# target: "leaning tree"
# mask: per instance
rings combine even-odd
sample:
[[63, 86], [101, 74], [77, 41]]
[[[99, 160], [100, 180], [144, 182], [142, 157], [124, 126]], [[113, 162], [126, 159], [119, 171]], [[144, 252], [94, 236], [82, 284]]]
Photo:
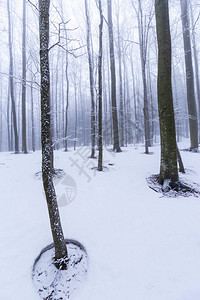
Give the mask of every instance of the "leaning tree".
[[45, 192], [49, 214], [52, 234], [55, 248], [55, 263], [56, 267], [61, 268], [66, 268], [68, 255], [66, 244], [65, 242], [58, 209], [57, 199], [53, 182], [52, 173], [52, 156], [51, 127], [50, 100], [50, 82], [49, 59], [49, 16], [50, 0], [39, 0], [39, 24], [40, 46], [40, 60], [41, 82], [41, 130], [42, 152], [42, 172], [43, 184]]
[[175, 124], [173, 102], [172, 92], [171, 73], [171, 41], [169, 21], [169, 13], [168, 0], [155, 0], [156, 24], [157, 33], [158, 51], [158, 80], [157, 84], [158, 92], [158, 102], [159, 116], [160, 126], [161, 148], [161, 156], [160, 173], [159, 180], [162, 185], [165, 180], [170, 180], [172, 187], [178, 180], [177, 155]]

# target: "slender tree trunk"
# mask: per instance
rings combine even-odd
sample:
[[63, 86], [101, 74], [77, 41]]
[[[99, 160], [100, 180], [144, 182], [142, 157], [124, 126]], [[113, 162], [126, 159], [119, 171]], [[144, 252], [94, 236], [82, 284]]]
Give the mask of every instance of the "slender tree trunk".
[[98, 102], [99, 106], [98, 131], [98, 147], [99, 151], [98, 162], [98, 169], [99, 171], [103, 171], [103, 153], [102, 130], [102, 66], [103, 46], [103, 16], [101, 0], [99, 0], [98, 6], [99, 10], [100, 17], [99, 34], [99, 47], [98, 66]]
[[41, 129], [42, 151], [42, 170], [43, 184], [46, 196], [47, 203], [49, 214], [52, 234], [54, 242], [55, 250], [55, 263], [56, 267], [61, 268], [67, 268], [66, 259], [68, 255], [63, 233], [60, 219], [58, 207], [55, 190], [52, 177], [52, 167], [51, 163], [52, 155], [51, 124], [50, 107], [50, 82], [49, 59], [49, 14], [50, 0], [39, 0], [39, 10], [40, 14], [39, 21], [40, 45], [40, 60], [41, 82]]
[[[66, 52], [66, 65], [65, 69], [66, 83], [66, 99], [65, 116], [65, 143], [64, 148], [65, 146], [65, 151], [68, 151], [68, 140], [67, 142], [68, 136], [68, 117], [69, 99], [69, 91], [70, 87], [69, 82], [68, 70], [69, 64], [68, 51], [67, 51]], [[67, 50], [67, 43], [68, 39], [67, 33], [66, 24], [64, 24], [65, 35], [66, 45], [66, 50]], [[64, 23], [64, 18], [63, 21]]]
[[107, 0], [108, 16], [108, 27], [109, 35], [110, 55], [110, 59], [111, 79], [111, 91], [112, 107], [112, 111], [113, 131], [114, 141], [113, 146], [113, 150], [117, 152], [121, 152], [121, 150], [119, 145], [119, 141], [118, 122], [117, 110], [116, 95], [116, 82], [115, 63], [114, 44], [113, 33], [112, 14], [112, 0]]
[[32, 149], [34, 153], [35, 151], [35, 131], [34, 116], [34, 105], [33, 101], [34, 103], [33, 94], [33, 81], [32, 79], [31, 86], [31, 118], [32, 132], [31, 130], [32, 134]]
[[77, 75], [74, 75], [74, 83], [75, 99], [75, 122], [74, 133], [75, 131], [74, 136], [74, 150], [76, 150], [77, 138], [77, 131], [78, 119], [78, 115], [77, 100], [77, 89], [76, 78], [75, 76]]
[[93, 63], [92, 47], [91, 28], [89, 15], [88, 2], [89, 1], [85, 0], [85, 12], [86, 16], [87, 34], [87, 46], [88, 56], [89, 68], [90, 82], [90, 86], [91, 106], [91, 158], [94, 158], [95, 156], [95, 130], [96, 132], [95, 125], [95, 121], [96, 123], [95, 116], [95, 106], [94, 87], [94, 66], [93, 68], [94, 61]]
[[147, 96], [147, 88], [146, 67], [146, 57], [147, 53], [148, 37], [150, 22], [148, 25], [146, 21], [147, 16], [144, 17], [142, 7], [141, 0], [138, 0], [138, 12], [134, 4], [133, 0], [132, 1], [132, 3], [137, 15], [138, 23], [138, 28], [140, 47], [140, 54], [142, 73], [143, 90], [144, 104], [143, 112], [144, 116], [144, 127], [145, 147], [145, 152], [146, 154], [150, 153], [148, 148], [150, 143], [149, 138], [150, 138], [150, 134], [149, 129], [150, 131], [149, 120], [148, 98]]
[[55, 87], [55, 98], [54, 96], [55, 102], [55, 108], [56, 106], [55, 113], [55, 132], [56, 136], [55, 145], [55, 149], [59, 150], [59, 130], [58, 125], [59, 127], [58, 122], [59, 124], [58, 115], [58, 111], [59, 113], [58, 106], [58, 79], [59, 73], [58, 75], [59, 70], [58, 65], [59, 67], [59, 61], [60, 51], [58, 51], [57, 56], [56, 70], [55, 74], [56, 72]]
[[10, 80], [8, 83], [8, 87], [7, 102], [7, 127], [8, 143], [8, 151], [11, 151], [11, 146], [10, 131]]
[[198, 148], [198, 127], [197, 112], [195, 99], [194, 84], [194, 77], [193, 73], [192, 56], [191, 47], [190, 34], [189, 23], [188, 6], [187, 1], [183, 0], [180, 0], [181, 8], [181, 17], [182, 21], [183, 37], [184, 42], [185, 60], [186, 73], [187, 93], [187, 98], [188, 110], [189, 118], [190, 136], [190, 140], [191, 146], [190, 147], [192, 151], [196, 151]]
[[23, 0], [23, 24], [22, 43], [22, 152], [26, 154], [27, 152], [27, 146], [26, 127], [26, 0]]
[[172, 187], [178, 180], [177, 157], [177, 150], [176, 139], [175, 126], [174, 113], [172, 93], [171, 74], [171, 40], [169, 22], [169, 15], [168, 0], [155, 0], [156, 22], [157, 33], [158, 49], [158, 104], [160, 125], [161, 147], [161, 153], [160, 176], [159, 180], [162, 185], [166, 179], [170, 180]]
[[194, 61], [195, 72], [196, 82], [196, 86], [197, 96], [198, 102], [197, 100], [198, 105], [199, 121], [199, 131], [198, 129], [199, 137], [199, 143], [200, 141], [200, 85], [199, 72], [199, 68], [198, 55], [196, 45], [195, 28], [195, 26], [191, 1], [190, 2], [190, 8], [191, 16], [192, 34], [193, 47]]
[[10, 0], [7, 0], [7, 4], [8, 20], [8, 29], [9, 47], [9, 56], [10, 60], [9, 73], [10, 89], [10, 93], [12, 106], [12, 112], [13, 124], [15, 140], [15, 152], [16, 154], [19, 153], [19, 142], [18, 137], [17, 122], [16, 109], [15, 105], [14, 92], [13, 67], [13, 61], [12, 46], [12, 42], [11, 25], [10, 6]]
[[119, 19], [119, 2], [118, 0], [118, 4], [117, 21], [117, 26], [118, 44], [118, 54], [119, 72], [119, 86], [120, 104], [119, 122], [120, 136], [120, 146], [124, 146], [124, 113], [123, 100], [122, 75], [122, 66], [121, 43], [120, 36]]
[[183, 163], [182, 158], [180, 154], [180, 152], [177, 144], [177, 157], [179, 166], [179, 170], [181, 173], [185, 173], [185, 169]]

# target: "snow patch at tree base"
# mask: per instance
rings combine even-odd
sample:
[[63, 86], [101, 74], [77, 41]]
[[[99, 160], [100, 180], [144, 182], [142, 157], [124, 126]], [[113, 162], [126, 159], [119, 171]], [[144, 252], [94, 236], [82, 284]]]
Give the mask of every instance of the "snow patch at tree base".
[[54, 245], [52, 244], [43, 249], [40, 254], [36, 259], [33, 267], [32, 274], [32, 279], [38, 293], [43, 300], [64, 300], [69, 299], [72, 294], [79, 288], [86, 278], [87, 274], [88, 264], [88, 257], [85, 249], [79, 242], [72, 240], [65, 240], [67, 246], [68, 252], [68, 257], [67, 270], [58, 270], [54, 264], [54, 258], [55, 254]]
[[172, 184], [170, 180], [165, 180], [162, 186], [159, 182], [159, 175], [155, 174], [152, 175], [146, 179], [149, 187], [153, 190], [158, 193], [160, 193], [164, 196], [169, 197], [180, 197], [178, 196], [188, 197], [192, 196], [196, 197], [200, 197], [200, 187], [198, 184], [194, 183], [181, 179], [178, 181]]

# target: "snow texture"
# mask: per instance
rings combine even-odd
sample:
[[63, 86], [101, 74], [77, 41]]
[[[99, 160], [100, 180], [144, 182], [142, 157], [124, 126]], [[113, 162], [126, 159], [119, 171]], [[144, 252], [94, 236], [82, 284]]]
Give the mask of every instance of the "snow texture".
[[[65, 237], [77, 240], [85, 246], [89, 259], [88, 277], [80, 289], [75, 292], [70, 299], [79, 300], [185, 300], [200, 300], [200, 294], [200, 199], [196, 197], [181, 197], [173, 198], [163, 197], [148, 187], [146, 180], [150, 175], [159, 173], [160, 147], [154, 147], [149, 149], [155, 153], [151, 155], [143, 155], [144, 147], [121, 148], [124, 152], [117, 154], [104, 150], [104, 165], [109, 168], [109, 172], [94, 172], [90, 169], [86, 170], [91, 178], [89, 183], [83, 171], [80, 175], [76, 166], [71, 166], [70, 158], [74, 152], [55, 151], [55, 167], [62, 169], [76, 181], [77, 187], [77, 194], [72, 204], [59, 208]], [[31, 275], [34, 261], [42, 249], [52, 242], [46, 203], [43, 194], [42, 182], [32, 177], [41, 167], [41, 151], [33, 154], [23, 155], [17, 155], [6, 153], [0, 153], [1, 224], [0, 229], [1, 246], [0, 251], [1, 262], [0, 271], [0, 300], [39, 300], [40, 298], [33, 284]], [[181, 176], [191, 182], [199, 183], [200, 169], [200, 154], [186, 151], [181, 151], [187, 174]], [[178, 148], [189, 147], [189, 140], [183, 145]], [[81, 165], [81, 158], [77, 157]]]
[[54, 249], [51, 245], [40, 254], [34, 265], [32, 275], [34, 284], [38, 293], [42, 299], [55, 300], [65, 299], [69, 299], [75, 291], [86, 278], [88, 266], [87, 259], [87, 254], [83, 248], [76, 244], [69, 242], [67, 246], [69, 258], [67, 270], [58, 270], [54, 265], [53, 261], [55, 253]]

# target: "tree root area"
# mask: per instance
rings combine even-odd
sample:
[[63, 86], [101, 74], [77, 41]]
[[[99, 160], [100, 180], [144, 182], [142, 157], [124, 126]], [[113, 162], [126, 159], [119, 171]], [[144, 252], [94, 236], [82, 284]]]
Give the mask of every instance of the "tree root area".
[[54, 245], [52, 244], [43, 249], [39, 255], [36, 259], [33, 266], [32, 275], [33, 282], [38, 293], [42, 300], [65, 300], [70, 298], [73, 293], [77, 290], [84, 281], [86, 279], [88, 266], [88, 258], [87, 253], [85, 249], [79, 242], [72, 240], [65, 240], [67, 246], [68, 252], [68, 258], [66, 261], [67, 266], [66, 270], [58, 269], [55, 265], [54, 254], [55, 256]]
[[159, 184], [159, 175], [156, 174], [152, 175], [146, 179], [149, 187], [153, 190], [158, 193], [160, 193], [164, 196], [169, 197], [180, 197], [178, 196], [187, 197], [193, 196], [196, 197], [200, 197], [200, 187], [199, 185], [195, 183], [191, 183], [181, 179], [180, 180], [176, 182], [172, 182], [169, 180], [165, 180], [163, 184]]

